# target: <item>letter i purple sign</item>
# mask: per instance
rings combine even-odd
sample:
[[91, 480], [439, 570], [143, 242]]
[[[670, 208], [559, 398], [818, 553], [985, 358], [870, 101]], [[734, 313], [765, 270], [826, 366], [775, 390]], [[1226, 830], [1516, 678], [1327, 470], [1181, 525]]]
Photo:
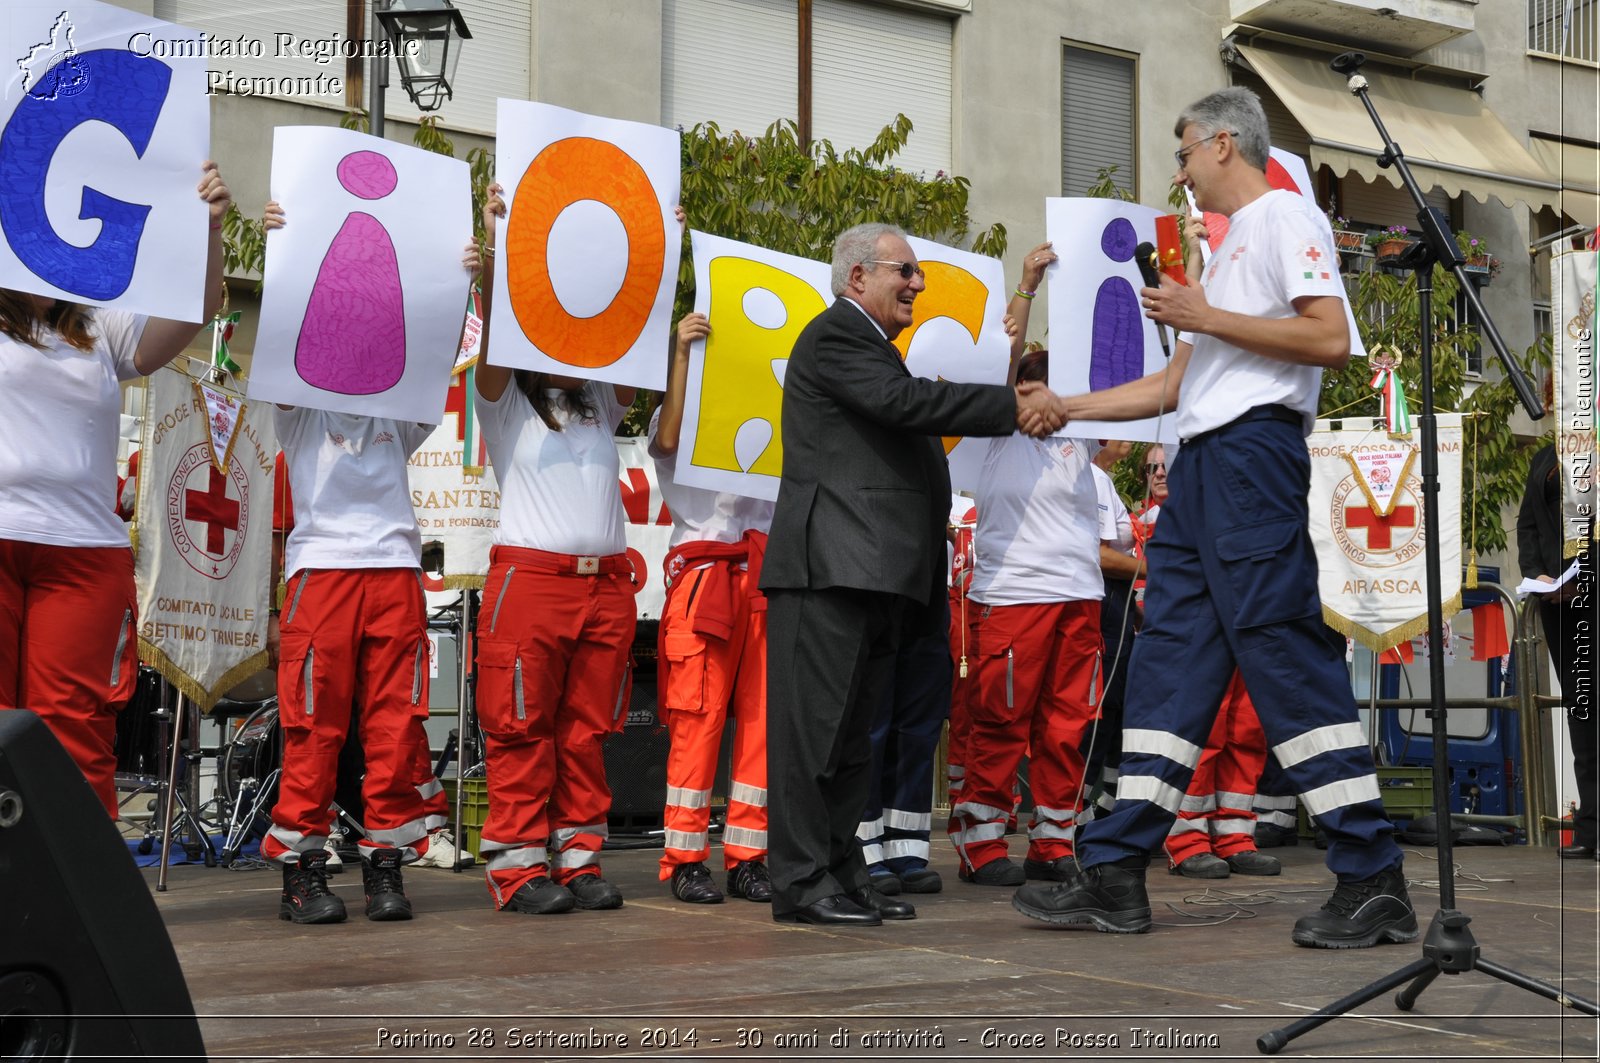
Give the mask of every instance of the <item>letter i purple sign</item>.
[[[1140, 311], [1137, 293], [1125, 278], [1112, 276], [1102, 282], [1096, 297], [1092, 319], [1089, 383], [1090, 391], [1098, 391], [1132, 381], [1144, 375], [1144, 321]], [[1124, 218], [1113, 218], [1103, 231], [1101, 241], [1102, 252], [1114, 262], [1128, 262], [1132, 260], [1137, 242], [1137, 235], [1130, 221]]]
[[[370, 214], [352, 210], [334, 238], [319, 268], [297, 343], [294, 366], [302, 379], [316, 388], [348, 395], [374, 395], [394, 387], [402, 377], [407, 363], [404, 302], [395, 246], [382, 224]], [[394, 192], [399, 178], [391, 161], [379, 153], [359, 150], [344, 157], [337, 166], [338, 182], [347, 192], [365, 201], [379, 200]]]

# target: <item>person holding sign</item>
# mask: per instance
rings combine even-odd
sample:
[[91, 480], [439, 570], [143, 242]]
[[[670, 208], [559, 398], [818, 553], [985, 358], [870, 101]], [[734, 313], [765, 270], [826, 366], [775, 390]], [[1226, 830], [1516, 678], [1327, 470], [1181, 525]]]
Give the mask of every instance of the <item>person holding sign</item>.
[[1020, 427], [1039, 436], [1059, 428], [1058, 400], [1042, 385], [981, 385], [915, 378], [890, 341], [912, 322], [914, 301], [925, 286], [923, 272], [903, 233], [890, 225], [866, 224], [847, 230], [835, 241], [832, 265], [834, 303], [805, 326], [787, 363], [782, 413], [783, 471], [760, 587], [768, 594], [768, 717], [770, 856], [776, 921], [877, 926], [885, 919], [913, 919], [915, 909], [872, 888], [856, 836], [870, 785], [869, 732], [888, 685], [901, 641], [933, 629], [945, 612], [931, 607], [944, 592], [945, 528], [951, 490], [941, 435], [1003, 436]]
[[660, 863], [660, 879], [670, 880], [673, 896], [687, 903], [720, 903], [724, 898], [708, 871], [710, 801], [725, 722], [735, 726], [723, 851], [728, 893], [754, 902], [770, 902], [772, 889], [767, 869], [766, 600], [757, 587], [773, 509], [769, 501], [678, 484], [672, 472], [680, 441], [691, 344], [710, 334], [706, 315], [690, 313], [679, 324], [665, 397], [649, 423], [648, 447], [675, 528], [663, 567], [668, 590], [659, 630], [658, 679], [663, 719], [671, 741], [666, 767], [665, 847]]
[[[138, 669], [134, 568], [127, 527], [117, 515], [116, 462], [122, 381], [152, 374], [176, 358], [199, 332], [201, 324], [94, 308], [31, 293], [0, 289], [0, 586], [0, 709], [26, 708], [39, 714], [77, 765], [111, 816], [116, 816], [114, 739], [117, 715], [135, 691]], [[197, 191], [210, 208], [203, 322], [219, 308], [223, 292], [221, 222], [232, 198], [214, 163], [205, 162]]]
[[1323, 910], [1298, 920], [1291, 939], [1302, 946], [1352, 948], [1415, 940], [1419, 932], [1368, 749], [1357, 719], [1342, 653], [1326, 639], [1308, 522], [1309, 456], [1303, 440], [1315, 417], [1322, 368], [1342, 368], [1360, 342], [1348, 324], [1345, 293], [1321, 215], [1310, 201], [1267, 183], [1268, 121], [1254, 92], [1236, 87], [1214, 93], [1186, 108], [1176, 123], [1178, 180], [1192, 190], [1199, 209], [1229, 215], [1229, 232], [1198, 283], [1181, 284], [1167, 276], [1139, 293], [1147, 316], [1192, 337], [1175, 351], [1168, 369], [1123, 385], [1065, 399], [1058, 412], [1069, 418], [1112, 420], [1159, 416], [1176, 405], [1177, 431], [1184, 444], [1173, 461], [1160, 535], [1150, 540], [1145, 622], [1129, 667], [1140, 679], [1128, 692], [1118, 800], [1112, 813], [1088, 824], [1076, 839], [1080, 869], [1066, 884], [1023, 886], [1012, 904], [1030, 918], [1121, 933], [1143, 933], [1152, 925], [1144, 877], [1150, 855], [1166, 838], [1236, 665], [1256, 705], [1272, 751], [1329, 837], [1328, 863], [1339, 883]]
[[[602, 877], [599, 857], [611, 802], [601, 743], [624, 724], [630, 684], [629, 665], [636, 620], [632, 567], [628, 560], [614, 431], [634, 399], [634, 388], [480, 363], [476, 373], [476, 405], [501, 493], [500, 521], [491, 551], [478, 637], [478, 712], [485, 739], [490, 807], [480, 838], [489, 888], [497, 909], [536, 914], [619, 908], [623, 894]], [[490, 352], [494, 270], [484, 271], [482, 348]], [[496, 183], [483, 210], [489, 234], [507, 208]]]
[[[367, 918], [374, 921], [408, 921], [414, 914], [403, 887], [402, 865], [413, 862], [429, 847], [423, 802], [415, 783], [415, 755], [428, 709], [428, 646], [420, 537], [410, 496], [407, 462], [434, 427], [380, 417], [280, 405], [273, 412], [294, 506], [283, 566], [288, 575], [282, 612], [269, 621], [269, 637], [278, 639], [280, 720], [284, 739], [283, 768], [262, 855], [282, 865], [279, 917], [300, 924], [338, 923], [347, 917], [343, 901], [327, 889], [329, 814], [337, 783], [339, 758], [354, 716], [364, 757], [361, 857]], [[275, 231], [286, 223], [283, 209], [273, 201], [266, 207], [265, 228]], [[477, 246], [468, 244], [462, 267], [477, 272]]]
[[[951, 810], [951, 836], [959, 858], [958, 878], [979, 885], [1018, 887], [1026, 878], [1065, 879], [1072, 861], [1074, 828], [1084, 788], [1084, 758], [1080, 750], [1095, 715], [1102, 675], [1100, 605], [1105, 592], [1099, 560], [1103, 540], [1115, 540], [1115, 527], [1103, 528], [1091, 462], [1099, 448], [1098, 440], [1055, 437], [1037, 441], [1018, 433], [990, 441], [977, 492], [976, 562], [969, 596], [980, 608], [969, 612], [968, 639], [974, 686], [964, 702], [962, 763], [966, 772], [959, 802]], [[1055, 254], [1044, 244], [1030, 252], [1010, 311], [1017, 324], [1012, 347], [1011, 381], [1044, 381], [1048, 376], [1048, 352], [1022, 353], [1032, 295]], [[1008, 857], [1005, 836], [1023, 753], [1029, 755], [1034, 806], [1026, 861], [1020, 867]]]

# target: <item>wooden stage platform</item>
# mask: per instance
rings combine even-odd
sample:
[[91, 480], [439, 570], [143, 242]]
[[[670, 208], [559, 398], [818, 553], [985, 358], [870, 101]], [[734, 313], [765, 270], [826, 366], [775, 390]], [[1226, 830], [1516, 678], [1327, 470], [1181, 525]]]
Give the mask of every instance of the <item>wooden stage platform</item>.
[[[298, 927], [277, 919], [278, 871], [176, 866], [158, 902], [181, 959], [212, 1059], [762, 1059], [1256, 1059], [1255, 1038], [1420, 957], [1418, 944], [1339, 952], [1296, 948], [1288, 938], [1294, 919], [1320, 906], [1332, 885], [1318, 851], [1307, 845], [1271, 851], [1285, 862], [1284, 876], [1198, 883], [1153, 868], [1149, 882], [1158, 925], [1146, 936], [1122, 936], [1046, 927], [1012, 911], [1009, 891], [956, 882], [953, 853], [940, 839], [934, 849], [945, 892], [916, 898], [917, 920], [849, 931], [774, 924], [767, 907], [732, 898], [720, 906], [681, 905], [656, 878], [657, 850], [607, 852], [603, 866], [627, 898], [621, 911], [537, 917], [492, 911], [480, 871], [410, 870], [405, 879], [418, 915], [411, 923], [372, 924], [362, 917], [359, 872], [347, 871], [331, 880], [353, 914], [343, 925]], [[1596, 1059], [1597, 1021], [1479, 973], [1436, 980], [1411, 1013], [1399, 1012], [1390, 993], [1288, 1046], [1283, 1058], [1423, 1060]], [[1597, 996], [1597, 864], [1521, 847], [1458, 849], [1457, 894], [1486, 958], [1590, 999]], [[1434, 852], [1408, 849], [1408, 879], [1424, 928], [1437, 906]]]

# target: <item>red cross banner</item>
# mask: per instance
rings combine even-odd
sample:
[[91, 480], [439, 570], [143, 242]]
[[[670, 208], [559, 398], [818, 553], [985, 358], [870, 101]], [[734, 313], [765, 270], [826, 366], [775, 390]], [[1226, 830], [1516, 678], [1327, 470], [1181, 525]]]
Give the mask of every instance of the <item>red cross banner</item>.
[[[1427, 622], [1423, 494], [1419, 462], [1412, 462], [1421, 434], [1402, 444], [1389, 438], [1382, 420], [1345, 418], [1336, 431], [1324, 420], [1307, 440], [1311, 460], [1310, 527], [1319, 562], [1319, 589], [1326, 623], [1379, 653], [1424, 632]], [[1447, 619], [1461, 608], [1461, 458], [1463, 433], [1460, 414], [1438, 415], [1442, 601]], [[1385, 479], [1385, 490], [1374, 498], [1372, 479]]]
[[274, 459], [278, 448], [267, 403], [239, 408], [225, 469], [214, 462], [213, 426], [207, 404], [191, 378], [177, 368], [158, 371], [147, 381], [134, 532], [140, 658], [207, 711], [227, 691], [267, 666], [265, 644], [270, 587], [271, 507]]

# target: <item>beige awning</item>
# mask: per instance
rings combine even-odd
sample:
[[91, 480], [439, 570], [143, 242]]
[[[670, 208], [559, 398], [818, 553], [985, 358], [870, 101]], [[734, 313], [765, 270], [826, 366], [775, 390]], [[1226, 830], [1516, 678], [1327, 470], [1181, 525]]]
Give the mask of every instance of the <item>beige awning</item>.
[[[1424, 189], [1439, 186], [1453, 197], [1466, 193], [1483, 202], [1491, 195], [1508, 205], [1520, 201], [1534, 208], [1560, 205], [1560, 186], [1475, 92], [1463, 87], [1409, 79], [1368, 67], [1362, 72], [1369, 82], [1369, 98]], [[1290, 55], [1249, 45], [1238, 45], [1238, 54], [1255, 70], [1310, 135], [1312, 163], [1327, 165], [1340, 175], [1351, 170], [1370, 180], [1382, 176], [1397, 187], [1402, 183], [1396, 169], [1379, 167], [1376, 160], [1383, 148], [1376, 129], [1360, 99], [1347, 90], [1347, 78], [1331, 70], [1323, 59]]]
[[1534, 136], [1529, 139], [1533, 153], [1559, 181], [1562, 187], [1560, 210], [1578, 223], [1593, 228], [1600, 224], [1600, 149]]

